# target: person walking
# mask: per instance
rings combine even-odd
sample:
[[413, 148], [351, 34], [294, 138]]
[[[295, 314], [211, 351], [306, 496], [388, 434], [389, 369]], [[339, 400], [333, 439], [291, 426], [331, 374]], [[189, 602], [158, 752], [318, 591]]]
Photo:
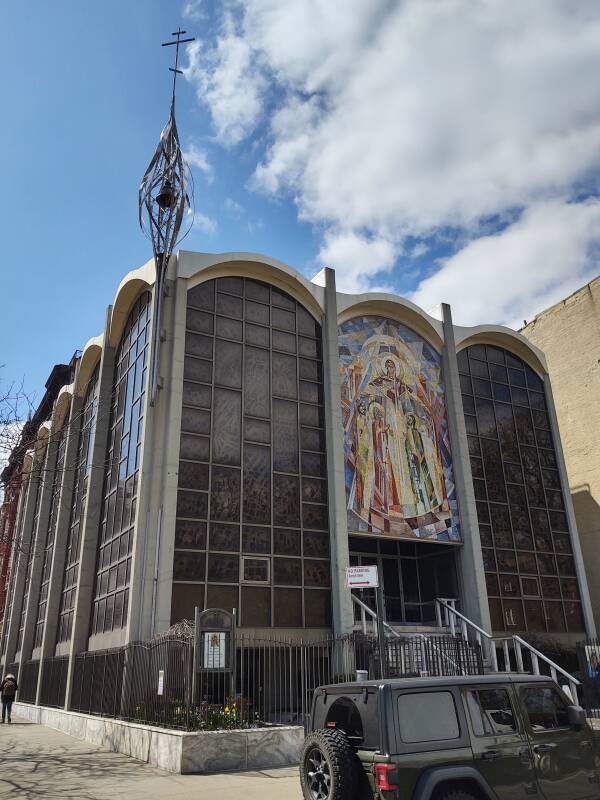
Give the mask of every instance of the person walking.
[[4, 723], [7, 715], [8, 718], [8, 723], [11, 724], [11, 716], [12, 704], [14, 700], [18, 686], [15, 676], [11, 673], [8, 673], [0, 684], [0, 693], [2, 705], [2, 718], [1, 723]]

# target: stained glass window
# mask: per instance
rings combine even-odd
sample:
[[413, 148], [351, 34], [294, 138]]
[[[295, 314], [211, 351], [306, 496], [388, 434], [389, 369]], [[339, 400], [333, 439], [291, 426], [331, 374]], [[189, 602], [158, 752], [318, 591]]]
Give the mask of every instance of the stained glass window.
[[34, 557], [37, 544], [37, 540], [36, 536], [40, 514], [41, 500], [43, 484], [45, 479], [45, 465], [47, 454], [47, 447], [44, 453], [34, 465], [33, 470], [33, 479], [37, 481], [33, 486], [35, 493], [35, 500], [33, 522], [31, 532], [31, 536], [28, 548], [25, 580], [19, 627], [16, 648], [16, 652], [20, 651], [23, 641], [26, 614], [31, 586], [31, 575]]
[[97, 413], [99, 365], [97, 365], [88, 383], [81, 411], [81, 420], [71, 502], [71, 508], [65, 560], [57, 636], [58, 643], [67, 641], [71, 638], [75, 601], [75, 595], [78, 576], [80, 555], [79, 548], [84, 519], [83, 514], [91, 471], [91, 460]]
[[179, 478], [173, 584], [172, 621], [192, 617], [194, 606], [238, 608], [241, 626], [321, 627], [330, 625], [330, 571], [320, 326], [294, 298], [266, 284], [246, 278], [223, 278], [202, 283], [188, 292]]
[[545, 399], [543, 381], [526, 363], [507, 351], [485, 345], [476, 345], [463, 350], [458, 357], [463, 402], [490, 608], [493, 630], [541, 632], [584, 631], [571, 547], [555, 451]]
[[125, 627], [127, 620], [132, 547], [139, 477], [141, 441], [143, 432], [145, 393], [147, 381], [150, 322], [150, 292], [144, 292], [138, 299], [130, 313], [116, 354], [111, 407], [111, 420], [97, 561], [97, 570], [92, 622], [92, 635]]
[[51, 496], [47, 531], [42, 570], [42, 574], [36, 624], [34, 648], [41, 646], [44, 632], [45, 620], [50, 580], [50, 574], [52, 562], [63, 473], [67, 436], [67, 420], [57, 434], [57, 458], [55, 468], [52, 477], [52, 492]]

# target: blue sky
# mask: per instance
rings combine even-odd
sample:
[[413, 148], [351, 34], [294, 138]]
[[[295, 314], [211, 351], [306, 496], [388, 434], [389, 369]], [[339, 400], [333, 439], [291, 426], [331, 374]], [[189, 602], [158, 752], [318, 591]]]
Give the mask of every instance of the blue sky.
[[600, 8], [591, 0], [572, 5], [564, 0], [533, 0], [516, 8], [499, 0], [446, 0], [428, 5], [417, 0], [297, 0], [292, 5], [275, 0], [89, 2], [36, 0], [2, 7], [3, 30], [10, 32], [2, 50], [4, 116], [0, 130], [4, 186], [0, 201], [6, 239], [1, 269], [0, 381], [24, 380], [40, 397], [50, 368], [102, 330], [104, 313], [123, 274], [147, 261], [151, 248], [137, 227], [137, 187], [168, 114], [170, 49], [159, 47], [180, 24], [199, 39], [184, 57], [185, 75], [178, 88], [178, 127], [195, 176], [196, 224], [183, 247], [203, 251], [253, 250], [274, 256], [311, 275], [325, 264], [335, 267], [344, 291], [383, 289], [402, 292], [427, 309], [444, 300], [452, 303], [455, 320], [465, 324], [496, 322], [516, 326], [598, 274], [600, 207], [597, 184], [600, 137]]

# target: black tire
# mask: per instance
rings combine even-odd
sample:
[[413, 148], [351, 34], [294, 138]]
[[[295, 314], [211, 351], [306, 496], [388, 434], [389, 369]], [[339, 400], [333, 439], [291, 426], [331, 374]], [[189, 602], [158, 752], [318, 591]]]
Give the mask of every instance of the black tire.
[[340, 729], [325, 729], [312, 732], [306, 737], [300, 757], [300, 782], [305, 800], [355, 800], [358, 774], [356, 756], [346, 736]]

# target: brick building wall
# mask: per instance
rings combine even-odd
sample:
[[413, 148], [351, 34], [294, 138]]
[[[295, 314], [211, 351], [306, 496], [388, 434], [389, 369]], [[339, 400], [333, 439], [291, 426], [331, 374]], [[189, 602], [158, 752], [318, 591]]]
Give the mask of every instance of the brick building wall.
[[569, 297], [544, 311], [520, 332], [545, 353], [551, 379], [572, 497], [596, 622], [600, 624], [600, 276]]

